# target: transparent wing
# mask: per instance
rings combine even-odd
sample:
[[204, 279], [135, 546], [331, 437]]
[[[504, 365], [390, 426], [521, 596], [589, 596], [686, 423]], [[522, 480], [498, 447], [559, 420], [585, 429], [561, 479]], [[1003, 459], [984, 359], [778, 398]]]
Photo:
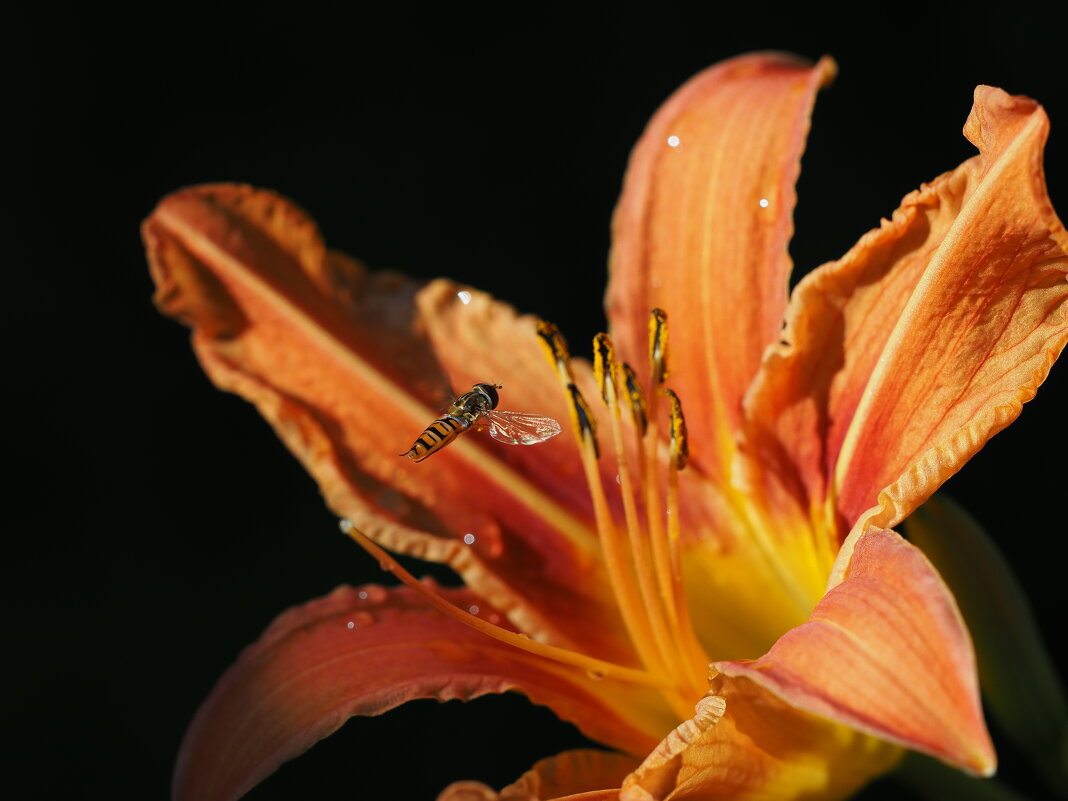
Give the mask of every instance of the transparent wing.
[[498, 441], [514, 445], [530, 445], [548, 440], [561, 432], [561, 425], [554, 418], [518, 412], [489, 410], [484, 413], [485, 420], [489, 423], [489, 434]]

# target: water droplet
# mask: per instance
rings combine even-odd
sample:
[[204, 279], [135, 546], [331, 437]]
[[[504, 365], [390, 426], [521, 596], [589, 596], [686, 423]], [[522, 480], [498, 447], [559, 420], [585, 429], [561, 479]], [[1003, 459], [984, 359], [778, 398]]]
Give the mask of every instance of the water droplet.
[[496, 613], [492, 613], [489, 617], [489, 622], [495, 625], [499, 624], [501, 620], [500, 615]]
[[601, 680], [605, 678], [604, 672], [599, 670], [593, 669], [589, 669], [587, 672], [588, 677], [594, 680]]
[[357, 592], [357, 594], [360, 600], [369, 601], [376, 604], [384, 602], [387, 597], [387, 592], [383, 587], [376, 585], [368, 585]]
[[384, 560], [379, 561], [379, 566], [383, 571], [390, 572], [390, 564]]
[[349, 620], [346, 625], [348, 629], [352, 630], [357, 626], [353, 620]]
[[476, 540], [475, 534], [469, 532], [464, 534], [463, 538], [463, 542], [468, 545], [473, 545]]
[[680, 142], [680, 138], [676, 135], [670, 135], [667, 139], [667, 143], [670, 147], [675, 148], [679, 147]]
[[762, 198], [759, 200], [759, 204], [761, 208], [767, 208], [769, 205], [769, 200], [766, 198]]
[[347, 518], [341, 518], [338, 524], [341, 531], [346, 534], [350, 533], [354, 526], [351, 520]]
[[478, 615], [480, 611], [479, 606], [473, 604], [470, 605], [468, 610], [470, 614], [474, 615]]
[[457, 291], [457, 297], [464, 305], [468, 305], [472, 299], [472, 295], [469, 291], [465, 290]]
[[615, 477], [615, 479], [617, 484], [621, 484], [622, 483], [621, 479], [621, 475], [617, 473]]

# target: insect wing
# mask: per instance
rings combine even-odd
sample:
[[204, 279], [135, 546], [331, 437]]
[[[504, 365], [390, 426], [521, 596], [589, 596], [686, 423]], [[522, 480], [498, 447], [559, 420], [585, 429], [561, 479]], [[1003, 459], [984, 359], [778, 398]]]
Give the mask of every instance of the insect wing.
[[489, 435], [501, 442], [514, 445], [530, 445], [548, 440], [561, 432], [561, 426], [554, 418], [518, 412], [489, 410], [483, 413], [489, 424]]

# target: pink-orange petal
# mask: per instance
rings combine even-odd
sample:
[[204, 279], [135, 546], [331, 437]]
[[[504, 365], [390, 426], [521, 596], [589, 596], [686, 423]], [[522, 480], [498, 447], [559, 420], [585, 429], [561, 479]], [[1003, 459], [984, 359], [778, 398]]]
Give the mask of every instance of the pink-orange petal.
[[479, 782], [455, 782], [439, 795], [437, 801], [589, 801], [614, 799], [618, 797], [618, 789], [624, 778], [639, 765], [636, 759], [622, 754], [590, 749], [581, 749], [565, 752], [539, 761], [517, 781], [497, 792]]
[[747, 677], [796, 707], [940, 759], [956, 767], [978, 775], [992, 775], [997, 761], [983, 718], [972, 642], [949, 589], [921, 552], [890, 530], [870, 528], [857, 539], [851, 554], [838, 568], [843, 581], [830, 589], [806, 623], [788, 632], [759, 660], [717, 663], [716, 667], [726, 675]]
[[[639, 754], [654, 744], [656, 724], [641, 721], [642, 697], [652, 691], [620, 686], [612, 680], [590, 678], [584, 671], [567, 668], [502, 644], [436, 612], [409, 589], [359, 588], [340, 587], [329, 595], [283, 613], [222, 677], [195, 717], [181, 746], [172, 790], [176, 801], [224, 801], [239, 797], [285, 762], [336, 730], [352, 715], [377, 715], [415, 698], [464, 699], [515, 689], [548, 706], [598, 740]], [[439, 590], [447, 599], [465, 609], [477, 604], [482, 617], [496, 614], [481, 598], [466, 590]]]
[[784, 344], [769, 354], [746, 402], [748, 451], [765, 466], [765, 491], [772, 504], [791, 497], [834, 531], [838, 542], [867, 510], [863, 525], [894, 526], [934, 491], [993, 435], [1013, 421], [1036, 391], [1068, 339], [1068, 236], [1049, 203], [1042, 170], [1042, 152], [1049, 128], [1046, 114], [1034, 101], [979, 86], [965, 132], [981, 154], [907, 196], [891, 219], [863, 237], [845, 257], [814, 272], [798, 285], [788, 313]]
[[393, 549], [450, 565], [530, 635], [620, 661], [631, 655], [598, 562], [588, 500], [552, 484], [567, 484], [568, 444], [563, 437], [534, 447], [501, 446], [480, 432], [469, 432], [426, 462], [417, 464], [399, 456], [441, 411], [452, 379], [505, 383], [501, 399], [522, 411], [559, 416], [566, 414], [562, 397], [542, 398], [537, 386], [551, 386], [551, 371], [541, 354], [532, 320], [476, 291], [466, 292], [467, 305], [457, 297], [458, 287], [442, 280], [423, 287], [397, 275], [371, 273], [347, 257], [326, 250], [310, 217], [275, 193], [243, 186], [221, 185], [190, 188], [165, 197], [145, 223], [144, 234], [161, 310], [192, 326], [195, 352], [214, 383], [251, 401], [318, 482], [329, 506]]
[[679, 727], [624, 781], [620, 801], [789, 801], [802, 799], [828, 801], [848, 798], [867, 782], [890, 769], [900, 757], [902, 749], [794, 707], [748, 679], [721, 676], [713, 681], [714, 690], [725, 702], [725, 713], [712, 725], [700, 720], [704, 712], [699, 705], [697, 717]]
[[652, 307], [666, 309], [671, 325], [671, 382], [688, 408], [708, 410], [688, 417], [693, 461], [713, 476], [722, 476], [731, 450], [731, 433], [740, 419], [740, 402], [756, 371], [765, 348], [777, 337], [786, 303], [791, 264], [787, 251], [795, 199], [794, 185], [816, 91], [833, 77], [835, 66], [828, 58], [813, 65], [786, 54], [764, 53], [729, 59], [698, 74], [677, 91], [653, 117], [632, 153], [622, 195], [614, 215], [607, 311], [620, 353], [647, 377], [647, 319]]

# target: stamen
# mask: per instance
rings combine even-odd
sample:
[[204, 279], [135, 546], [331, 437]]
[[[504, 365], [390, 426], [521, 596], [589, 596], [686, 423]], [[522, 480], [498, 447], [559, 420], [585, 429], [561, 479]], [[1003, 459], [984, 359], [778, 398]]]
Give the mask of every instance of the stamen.
[[594, 338], [594, 371], [601, 387], [602, 397], [609, 410], [614, 445], [633, 569], [636, 574], [644, 608], [643, 625], [651, 630], [656, 643], [660, 661], [676, 673], [679, 666], [674, 659], [668, 620], [663, 605], [658, 602], [658, 591], [655, 574], [651, 566], [647, 542], [642, 535], [631, 477], [623, 440], [617, 391], [621, 378], [610, 337], [602, 333]]
[[[680, 660], [698, 669], [709, 662], [693, 632], [682, 582], [678, 511], [678, 471], [684, 467], [688, 456], [688, 443], [685, 433], [685, 426], [677, 396], [669, 390], [665, 392], [672, 401], [670, 432], [671, 442], [667, 504], [668, 532], [662, 522], [658, 479], [658, 430], [657, 401], [661, 393], [660, 386], [669, 374], [668, 359], [668, 318], [666, 312], [658, 308], [651, 311], [649, 329], [650, 372], [653, 385], [649, 403], [649, 418], [647, 438], [650, 444], [645, 453], [645, 480], [647, 516], [655, 568], [662, 599], [672, 625], [679, 634], [676, 643]], [[686, 671], [687, 678], [692, 678], [694, 671]]]
[[687, 430], [679, 398], [673, 390], [665, 388], [664, 393], [670, 401], [670, 417], [671, 455], [668, 471], [667, 510], [668, 543], [672, 582], [672, 610], [675, 615], [680, 636], [681, 649], [694, 666], [708, 665], [707, 655], [694, 634], [682, 579], [681, 554], [681, 526], [679, 518], [679, 472], [687, 465], [688, 453]]
[[[661, 675], [664, 669], [643, 612], [642, 602], [636, 591], [634, 577], [626, 557], [626, 552], [611, 514], [601, 481], [597, 460], [596, 440], [589, 428], [580, 428], [577, 432], [580, 445], [580, 454], [593, 506], [610, 585], [621, 611], [625, 626], [643, 664]], [[574, 408], [572, 416], [592, 420], [588, 406], [578, 389], [572, 384], [568, 386]]]
[[667, 687], [662, 680], [645, 671], [626, 667], [532, 640], [524, 635], [501, 628], [455, 606], [431, 590], [407, 571], [386, 552], [355, 527], [348, 519], [341, 521], [341, 529], [345, 533], [379, 562], [381, 566], [421, 596], [434, 607], [451, 618], [492, 638], [533, 654], [564, 664], [584, 670], [593, 675], [615, 678], [632, 683], [661, 688]]
[[[659, 308], [655, 308], [650, 312], [649, 341], [650, 370], [652, 385], [648, 409], [648, 422], [646, 434], [649, 444], [644, 453], [644, 480], [646, 512], [654, 563], [661, 595], [667, 610], [673, 607], [671, 600], [673, 596], [670, 558], [667, 538], [661, 518], [658, 473], [658, 436], [659, 422], [657, 411], [660, 386], [668, 375], [667, 356], [668, 329], [667, 324], [667, 314]], [[670, 611], [672, 625], [677, 625], [677, 617]]]
[[[668, 624], [676, 620], [670, 559], [661, 511], [657, 475], [655, 409], [656, 392], [650, 402], [650, 412], [646, 414], [644, 397], [633, 370], [615, 361], [607, 334], [595, 339], [595, 376], [603, 398], [609, 406], [624, 501], [629, 543], [623, 541], [608, 504], [598, 462], [599, 452], [595, 418], [572, 377], [566, 342], [552, 323], [538, 323], [538, 333], [542, 346], [564, 388], [593, 507], [605, 567], [624, 625], [642, 663], [652, 673], [670, 680], [662, 695], [680, 717], [689, 717], [690, 699], [704, 692], [700, 686], [706, 658], [696, 668], [692, 650], [685, 643], [695, 639], [692, 631], [675, 633]], [[645, 434], [652, 444], [647, 449], [641, 436], [637, 439], [638, 459], [647, 486], [646, 511], [648, 537], [643, 537], [620, 428], [619, 397], [623, 386], [637, 431]], [[665, 374], [666, 314], [657, 310], [650, 328], [655, 344], [654, 370], [662, 378]], [[649, 568], [649, 541], [663, 553]]]

